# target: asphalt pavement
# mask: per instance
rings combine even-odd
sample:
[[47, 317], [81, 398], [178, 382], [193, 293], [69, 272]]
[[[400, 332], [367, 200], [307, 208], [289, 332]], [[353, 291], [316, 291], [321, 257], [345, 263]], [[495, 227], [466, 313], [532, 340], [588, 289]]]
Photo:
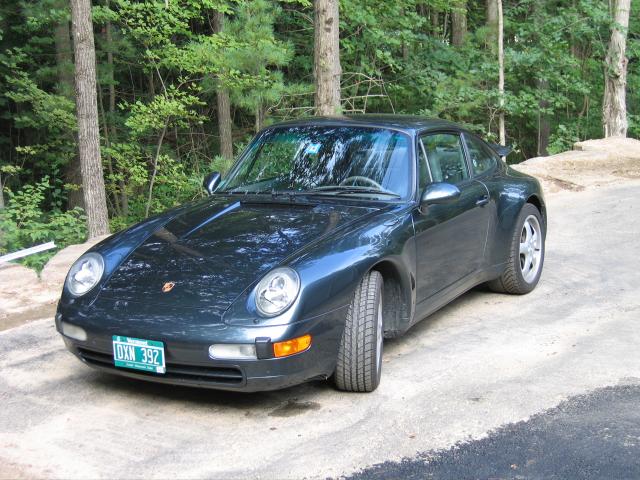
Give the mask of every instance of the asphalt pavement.
[[546, 264], [539, 287], [531, 294], [519, 297], [473, 290], [413, 328], [406, 336], [385, 343], [382, 384], [371, 394], [343, 394], [324, 382], [316, 382], [278, 392], [251, 394], [237, 394], [151, 384], [112, 376], [89, 369], [66, 351], [49, 317], [0, 332], [0, 478], [338, 478], [342, 476], [361, 478], [640, 478], [639, 459], [640, 311], [640, 181], [575, 192], [563, 192], [547, 198], [550, 218]]
[[610, 479], [640, 479], [640, 384], [600, 388], [591, 393], [573, 397], [557, 407], [535, 415], [529, 420], [503, 426], [481, 439], [460, 444], [441, 452], [425, 452], [398, 462], [385, 462], [349, 476], [344, 480], [385, 480], [390, 479], [419, 480], [428, 479], [449, 480], [472, 479], [534, 479], [557, 480]]

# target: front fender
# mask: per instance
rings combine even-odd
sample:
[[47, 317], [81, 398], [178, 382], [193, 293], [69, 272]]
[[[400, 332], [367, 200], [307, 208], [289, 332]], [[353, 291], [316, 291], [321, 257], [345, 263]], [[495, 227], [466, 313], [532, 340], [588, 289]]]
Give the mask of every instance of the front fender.
[[356, 288], [365, 274], [370, 270], [383, 263], [396, 266], [402, 277], [402, 284], [410, 287], [412, 275], [415, 276], [415, 256], [413, 226], [410, 216], [405, 212], [398, 214], [389, 212], [377, 218], [375, 223], [367, 222], [324, 241], [310, 252], [289, 261], [288, 265], [298, 272], [301, 282], [301, 289], [295, 302], [286, 312], [274, 318], [263, 318], [258, 315], [253, 304], [253, 292], [259, 278], [239, 297], [223, 315], [223, 320], [227, 325], [260, 326], [271, 326], [288, 324], [306, 320], [345, 307], [350, 303]]

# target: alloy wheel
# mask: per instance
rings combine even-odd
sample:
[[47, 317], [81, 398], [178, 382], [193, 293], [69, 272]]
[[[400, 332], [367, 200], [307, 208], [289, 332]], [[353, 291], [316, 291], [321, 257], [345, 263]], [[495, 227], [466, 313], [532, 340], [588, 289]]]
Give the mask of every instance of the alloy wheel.
[[523, 279], [528, 283], [532, 283], [535, 279], [540, 269], [541, 263], [543, 240], [541, 227], [538, 218], [533, 215], [529, 215], [524, 221], [520, 239], [519, 250], [520, 266]]

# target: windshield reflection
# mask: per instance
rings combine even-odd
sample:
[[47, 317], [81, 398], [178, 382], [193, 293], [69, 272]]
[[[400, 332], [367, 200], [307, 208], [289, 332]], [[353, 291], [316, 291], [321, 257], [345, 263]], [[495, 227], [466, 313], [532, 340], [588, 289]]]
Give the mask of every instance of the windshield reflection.
[[358, 127], [297, 126], [277, 128], [266, 133], [252, 147], [244, 158], [220, 185], [217, 191], [226, 193], [299, 192], [336, 195], [354, 195], [375, 198], [407, 198], [410, 192], [410, 139], [406, 134], [386, 129]]

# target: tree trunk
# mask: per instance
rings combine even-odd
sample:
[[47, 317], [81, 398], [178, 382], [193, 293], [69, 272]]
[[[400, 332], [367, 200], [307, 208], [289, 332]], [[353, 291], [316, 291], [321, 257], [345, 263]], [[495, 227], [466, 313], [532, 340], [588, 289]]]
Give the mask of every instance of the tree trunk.
[[[105, 28], [108, 70], [109, 106], [109, 118], [110, 126], [104, 128], [104, 130], [109, 132], [110, 138], [110, 142], [117, 142], [116, 136], [115, 115], [115, 110], [116, 100], [114, 67], [112, 25], [110, 20], [108, 20]], [[129, 205], [128, 196], [125, 181], [120, 179], [119, 184], [120, 196], [116, 195], [115, 201], [119, 206], [119, 212], [122, 216], [127, 217], [129, 212]], [[108, 0], [105, 3], [106, 7], [110, 8], [110, 1]]]
[[[72, 47], [70, 33], [69, 22], [68, 18], [65, 18], [56, 25], [54, 34], [56, 57], [56, 63], [58, 82], [57, 89], [58, 93], [70, 99], [73, 99], [74, 91], [73, 68]], [[66, 2], [63, 0], [58, 0], [56, 7], [62, 9], [66, 8]]]
[[153, 164], [153, 168], [149, 186], [148, 197], [146, 206], [145, 211], [145, 219], [149, 216], [151, 206], [153, 191], [155, 180], [157, 174], [159, 157], [160, 155], [163, 142], [167, 129], [168, 125], [169, 124], [165, 123], [157, 144]]
[[340, 92], [341, 70], [339, 52], [339, 15], [338, 0], [315, 0], [314, 5], [314, 69], [315, 91], [315, 109], [317, 115], [336, 115], [340, 113]]
[[156, 94], [155, 89], [154, 75], [154, 71], [152, 70], [148, 73], [147, 77], [148, 89], [150, 100], [153, 100]]
[[537, 152], [537, 156], [547, 156], [548, 152], [549, 140], [551, 131], [549, 115], [545, 111], [549, 106], [549, 102], [544, 99], [545, 93], [548, 89], [548, 81], [544, 80], [540, 80], [538, 83], [538, 89], [542, 98], [539, 102], [538, 121], [538, 133]]
[[440, 18], [439, 13], [437, 10], [433, 9], [431, 11], [431, 23], [432, 33], [436, 36], [438, 35], [439, 31]]
[[603, 122], [605, 137], [617, 136], [626, 137], [628, 125], [626, 110], [626, 82], [627, 72], [626, 41], [629, 19], [631, 0], [613, 0], [613, 18], [614, 24], [612, 28], [611, 36], [605, 61], [605, 88], [603, 104]]
[[264, 118], [265, 114], [262, 102], [259, 102], [257, 106], [256, 105], [255, 122], [255, 132], [257, 133], [261, 130], [262, 130], [264, 123]]
[[231, 105], [229, 91], [226, 89], [219, 89], [217, 93], [217, 103], [218, 125], [220, 140], [220, 155], [226, 159], [232, 159], [233, 157], [232, 119], [231, 114]]
[[[108, 20], [105, 27], [107, 52], [108, 75], [109, 85], [109, 111], [112, 123], [114, 121], [113, 116], [115, 113], [116, 96], [115, 91], [114, 68], [113, 53], [112, 25], [110, 20]], [[112, 124], [111, 132], [113, 137], [115, 134], [115, 126]], [[107, 0], [106, 5], [109, 8], [109, 1]]]
[[458, 47], [462, 46], [464, 43], [467, 30], [467, 10], [466, 0], [464, 0], [460, 5], [455, 7], [452, 11], [452, 45]]
[[[74, 84], [73, 69], [72, 46], [70, 34], [69, 20], [65, 17], [55, 27], [54, 36], [56, 56], [57, 86], [57, 93], [71, 100], [74, 100]], [[64, 170], [64, 178], [66, 183], [80, 186], [82, 180], [81, 178], [79, 158], [75, 154], [69, 161]], [[67, 205], [71, 210], [75, 207], [84, 207], [82, 190], [80, 188], [68, 191], [67, 200]], [[66, 0], [57, 0], [55, 4], [55, 8], [62, 10], [68, 7]]]
[[[537, 149], [536, 156], [548, 156], [548, 149], [550, 133], [550, 118], [546, 111], [549, 107], [548, 97], [549, 81], [544, 77], [545, 73], [541, 71], [536, 79], [537, 94], [539, 99], [538, 104]], [[540, 43], [541, 39], [539, 33], [545, 20], [546, 9], [546, 5], [540, 2], [535, 2], [532, 10], [533, 24], [535, 33], [534, 37], [534, 41]]]
[[504, 47], [503, 16], [502, 0], [496, 0], [498, 13], [498, 52], [499, 74], [499, 83], [498, 87], [499, 91], [499, 141], [501, 145], [505, 145], [506, 143], [505, 118], [504, 111], [505, 102], [504, 97], [505, 92], [504, 65]]
[[448, 34], [448, 26], [450, 22], [450, 16], [449, 11], [446, 11], [444, 15], [441, 37], [443, 41], [447, 38]]
[[3, 191], [4, 185], [4, 181], [2, 177], [2, 173], [0, 171], [0, 210], [5, 208], [5, 204]]
[[109, 233], [108, 217], [103, 172], [100, 151], [97, 100], [96, 95], [96, 64], [94, 40], [90, 0], [70, 0], [75, 63], [75, 75], [76, 105], [78, 124], [78, 147], [81, 169], [83, 191], [89, 238]]
[[[97, 81], [97, 93], [98, 97], [97, 101], [99, 114], [102, 121], [102, 128], [105, 147], [109, 148], [111, 145], [108, 123], [106, 118], [102, 94], [102, 87], [99, 81]], [[112, 207], [112, 211], [114, 209], [117, 216], [122, 214], [117, 193], [114, 196], [114, 201], [112, 202], [108, 195], [106, 196], [108, 205]], [[107, 154], [105, 163], [107, 168], [107, 174], [112, 177], [114, 172], [112, 159], [110, 155]]]
[[498, 5], [496, 0], [487, 0], [486, 5], [486, 13], [487, 17], [486, 21], [487, 31], [486, 41], [487, 45], [491, 50], [492, 52], [497, 53], [498, 20]]
[[[228, 90], [223, 88], [218, 88], [217, 93], [217, 116], [220, 141], [220, 155], [226, 159], [233, 159], [233, 154], [232, 124], [230, 94]], [[215, 12], [213, 25], [214, 33], [219, 33], [223, 31], [224, 25], [224, 14], [221, 12]]]

